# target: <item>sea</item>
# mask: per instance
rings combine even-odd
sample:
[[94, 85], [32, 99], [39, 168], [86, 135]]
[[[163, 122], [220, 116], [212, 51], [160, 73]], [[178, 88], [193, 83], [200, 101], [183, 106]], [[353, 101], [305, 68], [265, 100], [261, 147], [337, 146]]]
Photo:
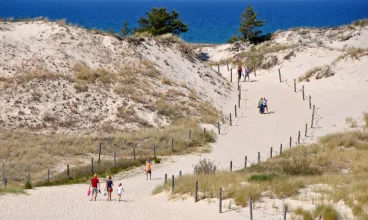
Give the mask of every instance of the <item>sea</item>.
[[329, 27], [347, 24], [359, 19], [368, 18], [368, 0], [127, 0], [13, 0], [0, 0], [0, 17], [32, 17], [43, 16], [53, 20], [65, 18], [68, 22], [88, 28], [95, 28], [105, 30], [112, 28], [116, 31], [119, 31], [125, 19], [131, 28], [136, 27], [138, 19], [153, 8], [163, 7], [170, 11], [174, 10], [180, 13], [179, 17], [188, 25], [189, 31], [180, 35], [185, 41], [196, 43], [210, 43], [219, 44], [224, 43], [233, 35], [238, 33], [240, 17], [247, 5], [251, 5], [258, 14], [257, 18], [266, 21], [261, 29], [264, 33], [270, 33], [279, 30], [284, 30], [295, 27]]

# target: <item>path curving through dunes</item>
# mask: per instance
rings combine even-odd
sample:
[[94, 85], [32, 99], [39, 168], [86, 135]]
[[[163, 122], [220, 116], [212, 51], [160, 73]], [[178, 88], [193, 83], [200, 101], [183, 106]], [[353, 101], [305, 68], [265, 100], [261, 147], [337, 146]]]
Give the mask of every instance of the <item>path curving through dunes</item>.
[[[170, 179], [173, 174], [176, 178], [181, 170], [183, 174], [193, 172], [192, 166], [197, 163], [199, 158], [209, 158], [216, 162], [218, 169], [227, 169], [232, 161], [235, 168], [243, 168], [245, 155], [251, 161], [256, 159], [259, 151], [263, 160], [267, 158], [270, 152], [270, 147], [274, 148], [274, 156], [279, 150], [281, 142], [285, 148], [289, 148], [289, 137], [292, 137], [294, 147], [297, 139], [298, 131], [300, 131], [304, 142], [310, 141], [309, 138], [304, 138], [304, 129], [306, 123], [310, 124], [312, 112], [309, 108], [308, 100], [303, 101], [300, 93], [294, 93], [293, 89], [273, 78], [266, 75], [251, 76], [252, 82], [241, 82], [241, 108], [237, 109], [239, 117], [234, 118], [234, 107], [237, 103], [238, 94], [236, 83], [235, 71], [233, 71], [233, 91], [225, 109], [224, 115], [228, 116], [232, 112], [233, 120], [233, 126], [222, 124], [221, 131], [211, 153], [171, 157], [166, 163], [153, 167], [153, 179], [147, 182], [142, 168], [112, 177], [116, 186], [121, 181], [126, 191], [123, 195], [124, 202], [105, 202], [106, 197], [99, 195], [97, 202], [90, 202], [86, 195], [88, 184], [38, 188], [28, 191], [29, 195], [6, 195], [0, 197], [1, 219], [104, 219], [108, 218], [117, 219], [237, 219], [245, 219], [249, 213], [230, 211], [218, 214], [218, 204], [205, 201], [195, 203], [193, 198], [168, 201], [168, 195], [165, 193], [152, 197], [153, 188], [164, 181], [163, 178], [166, 173]], [[258, 113], [257, 102], [262, 97], [266, 97], [268, 101], [268, 106], [271, 113], [262, 115]], [[281, 219], [282, 215], [277, 216], [267, 215], [259, 210], [254, 210], [254, 219]], [[221, 70], [225, 78], [230, 78], [229, 73], [224, 66]], [[265, 209], [268, 214], [276, 211], [271, 208]], [[113, 192], [113, 199], [117, 199], [116, 192]], [[217, 128], [211, 128], [217, 133]]]

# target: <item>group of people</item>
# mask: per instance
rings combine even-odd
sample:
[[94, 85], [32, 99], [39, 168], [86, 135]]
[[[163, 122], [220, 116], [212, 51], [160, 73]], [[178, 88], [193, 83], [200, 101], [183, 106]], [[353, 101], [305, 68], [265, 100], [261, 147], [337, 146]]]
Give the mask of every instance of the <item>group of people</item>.
[[259, 112], [260, 114], [264, 114], [265, 110], [267, 111], [268, 114], [268, 112], [267, 99], [265, 98], [261, 98], [258, 103]]
[[[97, 174], [94, 174], [93, 178], [91, 178], [89, 187], [88, 192], [88, 197], [91, 193], [91, 197], [90, 201], [96, 201], [98, 192], [99, 193], [101, 193], [100, 187], [100, 183]], [[112, 197], [113, 187], [114, 186], [111, 175], [107, 177], [106, 185], [104, 191], [104, 195], [106, 196], [107, 194], [107, 201], [112, 201]], [[145, 172], [146, 176], [146, 180], [148, 180], [148, 174], [151, 180], [152, 168], [152, 162], [149, 157], [146, 161]], [[124, 192], [124, 187], [123, 189], [122, 183], [119, 183], [117, 190], [118, 198], [119, 203], [121, 200], [122, 193]]]
[[250, 70], [248, 67], [248, 66], [244, 69], [244, 73], [243, 75], [243, 71], [241, 66], [238, 66], [238, 71], [237, 69], [238, 77], [238, 84], [240, 81], [242, 76], [244, 76], [244, 81], [246, 81], [247, 76], [248, 78], [249, 82], [250, 80], [250, 76], [249, 78]]

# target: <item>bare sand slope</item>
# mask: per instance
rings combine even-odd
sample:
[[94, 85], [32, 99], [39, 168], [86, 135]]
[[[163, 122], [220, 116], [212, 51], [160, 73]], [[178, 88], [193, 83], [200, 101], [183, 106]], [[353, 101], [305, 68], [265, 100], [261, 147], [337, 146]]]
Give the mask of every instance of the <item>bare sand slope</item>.
[[[260, 151], [262, 158], [267, 157], [272, 146], [277, 152], [281, 142], [288, 147], [289, 136], [293, 136], [293, 143], [296, 139], [298, 130], [302, 130], [304, 125], [310, 118], [311, 112], [306, 101], [302, 101], [300, 95], [294, 94], [292, 90], [283, 84], [278, 83], [268, 76], [256, 76], [251, 75], [253, 82], [241, 82], [242, 96], [241, 107], [238, 111], [238, 117], [234, 119], [234, 126], [222, 125], [222, 131], [213, 147], [212, 153], [199, 155], [182, 156], [171, 158], [175, 163], [169, 162], [154, 168], [153, 180], [146, 182], [142, 167], [130, 173], [131, 177], [125, 178], [121, 174], [113, 178], [116, 184], [122, 182], [126, 191], [123, 196], [124, 202], [108, 202], [100, 195], [97, 202], [90, 202], [86, 195], [88, 184], [40, 188], [28, 191], [29, 196], [23, 195], [16, 196], [8, 195], [0, 197], [0, 205], [3, 219], [93, 219], [113, 218], [140, 219], [245, 219], [242, 215], [249, 216], [246, 208], [239, 213], [230, 211], [219, 215], [217, 201], [210, 202], [204, 201], [195, 204], [192, 198], [174, 201], [168, 201], [168, 194], [164, 193], [156, 196], [151, 195], [153, 189], [163, 182], [163, 178], [166, 172], [169, 178], [173, 175], [177, 177], [180, 170], [185, 174], [193, 171], [192, 165], [197, 163], [200, 157], [213, 159], [217, 164], [219, 169], [226, 169], [231, 159], [235, 167], [242, 167], [244, 163], [244, 156], [248, 156], [249, 160], [254, 160]], [[266, 97], [269, 101], [269, 110], [272, 114], [259, 115], [257, 107], [259, 97]], [[228, 100], [224, 114], [234, 113], [234, 106], [237, 102], [237, 96], [236, 83], [233, 83], [232, 99]], [[260, 219], [281, 219], [283, 215], [273, 216], [265, 215], [257, 209], [254, 213], [254, 217]], [[281, 212], [283, 204], [279, 201], [274, 210], [271, 206], [261, 209], [269, 213]], [[225, 77], [229, 77], [229, 72], [222, 68]], [[115, 191], [112, 198], [117, 199]]]

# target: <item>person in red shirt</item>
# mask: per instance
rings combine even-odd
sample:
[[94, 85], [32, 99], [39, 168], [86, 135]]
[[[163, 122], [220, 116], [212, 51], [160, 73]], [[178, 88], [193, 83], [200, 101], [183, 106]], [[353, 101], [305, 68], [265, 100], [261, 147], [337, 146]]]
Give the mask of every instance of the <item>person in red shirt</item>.
[[90, 201], [94, 200], [93, 199], [93, 196], [95, 201], [96, 201], [98, 190], [100, 189], [100, 185], [99, 180], [97, 177], [97, 174], [94, 174], [94, 176], [91, 180], [90, 183], [90, 187], [92, 187], [92, 192], [91, 196], [92, 194]]

